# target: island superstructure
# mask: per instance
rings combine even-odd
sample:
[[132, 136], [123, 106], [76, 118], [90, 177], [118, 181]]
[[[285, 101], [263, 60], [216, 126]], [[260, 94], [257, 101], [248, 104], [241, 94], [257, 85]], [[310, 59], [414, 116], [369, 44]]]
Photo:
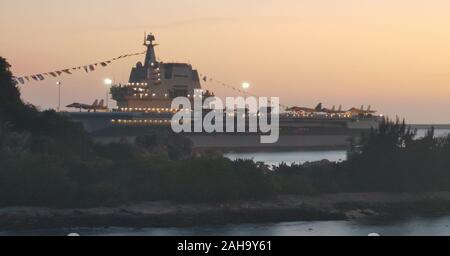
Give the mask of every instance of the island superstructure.
[[139, 62], [132, 69], [130, 75], [129, 82], [123, 85], [119, 84], [112, 87], [111, 92], [113, 98], [117, 103], [118, 111], [141, 111], [151, 109], [165, 109], [169, 108], [173, 99], [180, 96], [185, 97], [192, 97], [194, 94], [194, 90], [200, 90], [201, 88], [199, 73], [190, 64], [184, 63], [166, 63], [157, 61], [155, 47], [158, 45], [154, 43], [155, 37], [152, 33], [146, 36], [144, 44], [147, 50], [144, 62]]

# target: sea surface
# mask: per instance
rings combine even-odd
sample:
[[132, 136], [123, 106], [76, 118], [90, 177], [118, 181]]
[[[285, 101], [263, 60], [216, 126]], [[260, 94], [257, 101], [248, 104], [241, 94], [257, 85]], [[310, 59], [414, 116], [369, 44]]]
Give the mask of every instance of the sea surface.
[[[450, 129], [436, 129], [435, 132], [435, 137], [445, 137], [449, 135], [450, 133]], [[417, 132], [417, 137], [424, 137], [427, 131], [427, 129], [418, 129]]]
[[[235, 153], [233, 152], [225, 154], [225, 157], [232, 159], [230, 160], [243, 159], [248, 159], [253, 160], [257, 162], [265, 162], [268, 166], [276, 165], [280, 165], [281, 163], [285, 163], [289, 165], [294, 163], [297, 164], [302, 164], [306, 162], [312, 162], [316, 161], [327, 160], [337, 162], [345, 161], [347, 158], [347, 152], [344, 150], [315, 150], [313, 151], [298, 151], [276, 152], [242, 152]], [[435, 129], [435, 137], [447, 137], [450, 133], [450, 129]], [[424, 137], [427, 131], [426, 129], [417, 129], [417, 138]]]
[[425, 218], [411, 218], [402, 220], [380, 221], [322, 221], [300, 222], [267, 223], [196, 227], [188, 228], [148, 228], [144, 229], [122, 228], [84, 228], [40, 230], [7, 232], [9, 231], [0, 232], [0, 236], [15, 235], [19, 236], [23, 235], [44, 236], [66, 236], [70, 234], [77, 234], [81, 236], [367, 236], [373, 234], [384, 236], [450, 236], [450, 216], [445, 217]]
[[294, 163], [298, 164], [302, 164], [306, 162], [312, 162], [319, 161], [324, 159], [336, 162], [340, 162], [347, 159], [347, 152], [344, 150], [318, 150], [316, 151], [299, 151], [277, 152], [259, 152], [237, 153], [228, 153], [224, 155], [226, 157], [232, 160], [241, 159], [248, 159], [253, 160], [257, 162], [263, 162], [270, 166], [275, 165], [279, 165], [283, 163], [290, 165]]

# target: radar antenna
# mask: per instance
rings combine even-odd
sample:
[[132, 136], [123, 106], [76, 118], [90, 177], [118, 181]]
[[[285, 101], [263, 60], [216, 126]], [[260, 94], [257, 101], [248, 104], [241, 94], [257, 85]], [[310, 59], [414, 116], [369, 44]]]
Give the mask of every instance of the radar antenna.
[[153, 42], [156, 40], [154, 35], [151, 33], [149, 34], [145, 33], [144, 42], [144, 46], [147, 47], [147, 51], [144, 66], [148, 67], [153, 66], [154, 66], [157, 61], [154, 47], [158, 45]]

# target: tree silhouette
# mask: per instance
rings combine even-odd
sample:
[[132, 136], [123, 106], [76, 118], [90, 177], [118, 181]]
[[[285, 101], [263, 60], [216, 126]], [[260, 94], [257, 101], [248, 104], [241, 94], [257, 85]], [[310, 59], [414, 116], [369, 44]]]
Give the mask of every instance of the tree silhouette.
[[4, 57], [0, 57], [0, 113], [3, 117], [12, 111], [17, 111], [23, 104], [20, 98], [20, 92], [15, 82], [12, 77], [12, 74], [10, 70], [10, 65]]

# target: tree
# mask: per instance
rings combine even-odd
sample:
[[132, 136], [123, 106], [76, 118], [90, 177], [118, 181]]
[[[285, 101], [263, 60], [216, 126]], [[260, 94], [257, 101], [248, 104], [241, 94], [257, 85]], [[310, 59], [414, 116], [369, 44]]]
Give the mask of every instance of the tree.
[[2, 107], [9, 106], [19, 105], [23, 102], [20, 99], [20, 93], [17, 87], [15, 82], [12, 78], [12, 74], [10, 70], [10, 65], [4, 57], [0, 57], [0, 103]]
[[23, 104], [20, 98], [20, 92], [15, 81], [13, 79], [12, 74], [10, 70], [10, 65], [4, 57], [0, 57], [0, 115], [3, 116], [7, 115], [12, 110], [18, 110]]

